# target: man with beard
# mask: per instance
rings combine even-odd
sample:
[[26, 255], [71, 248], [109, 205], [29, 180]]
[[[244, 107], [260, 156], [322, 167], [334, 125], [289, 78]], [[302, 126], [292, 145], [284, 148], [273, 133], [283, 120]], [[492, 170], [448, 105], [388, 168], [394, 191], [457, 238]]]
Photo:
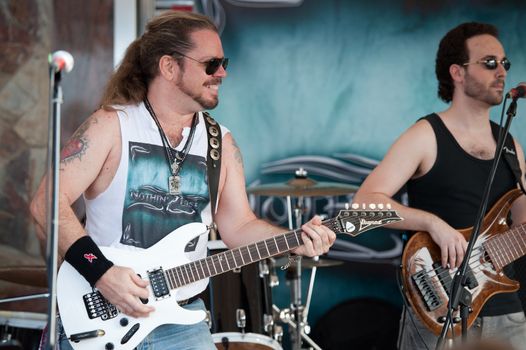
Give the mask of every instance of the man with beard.
[[[148, 25], [144, 34], [129, 46], [121, 64], [110, 79], [102, 98], [102, 108], [94, 113], [77, 131], [62, 151], [60, 175], [59, 252], [84, 278], [123, 313], [135, 317], [156, 317], [154, 308], [140, 301], [151, 297], [146, 286], [150, 284], [129, 267], [119, 266], [103, 255], [98, 246], [106, 246], [136, 251], [140, 260], [142, 252], [185, 224], [200, 222], [210, 225], [213, 217], [225, 244], [232, 248], [263, 240], [285, 231], [256, 218], [248, 205], [241, 154], [231, 134], [202, 111], [217, 106], [219, 85], [226, 76], [227, 63], [216, 27], [207, 17], [196, 14], [172, 11], [154, 18]], [[164, 324], [152, 331], [137, 349], [215, 349], [208, 326], [203, 322], [191, 325]], [[302, 244], [292, 251], [297, 254], [316, 256], [327, 252], [336, 235], [322, 224], [318, 216], [302, 226]], [[179, 304], [190, 310], [204, 309], [203, 302], [195, 296], [208, 286], [205, 278], [178, 289]], [[208, 232], [178, 247], [170, 247], [170, 254], [184, 253], [192, 262], [206, 257]], [[45, 240], [45, 179], [32, 202], [32, 212], [41, 228], [40, 239]], [[217, 209], [212, 217], [212, 183], [207, 176], [207, 157], [221, 159], [217, 193]], [[86, 226], [82, 226], [70, 206], [81, 194], [84, 198], [87, 217]], [[209, 153], [207, 145], [218, 145], [208, 136], [218, 137], [218, 126], [222, 132], [222, 154]], [[60, 339], [62, 349], [72, 348], [62, 333]]]
[[[390, 203], [405, 220], [390, 227], [400, 229], [427, 232], [440, 249], [442, 266], [454, 269], [461, 264], [467, 245], [466, 239], [456, 230], [474, 225], [494, 155], [499, 127], [489, 119], [490, 108], [501, 103], [503, 99], [504, 83], [510, 63], [498, 38], [497, 29], [491, 25], [479, 23], [465, 23], [449, 31], [440, 42], [436, 58], [436, 74], [438, 81], [438, 96], [450, 106], [446, 110], [423, 117], [407, 130], [392, 146], [382, 161], [366, 179], [354, 199], [358, 203]], [[485, 304], [470, 331], [475, 336], [503, 338], [511, 342], [518, 348], [523, 348], [526, 343], [526, 322], [517, 293], [502, 293], [494, 296]], [[423, 325], [410, 309], [403, 313], [399, 341], [400, 349], [433, 349], [438, 338]], [[517, 187], [518, 181], [523, 181], [523, 175], [518, 180], [502, 156], [490, 194], [489, 208], [505, 193]], [[526, 198], [523, 194], [514, 202], [512, 210], [513, 224], [526, 222]], [[397, 203], [391, 199], [405, 184], [407, 188], [409, 208]], [[515, 140], [509, 141], [515, 148], [522, 175], [525, 169], [523, 149]]]

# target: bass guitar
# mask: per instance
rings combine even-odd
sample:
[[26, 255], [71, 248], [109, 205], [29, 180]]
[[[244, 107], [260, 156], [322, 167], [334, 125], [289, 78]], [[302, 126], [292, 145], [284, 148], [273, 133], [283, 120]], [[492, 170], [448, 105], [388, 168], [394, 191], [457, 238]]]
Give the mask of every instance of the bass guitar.
[[[503, 195], [486, 215], [481, 226], [480, 233], [470, 258], [467, 273], [467, 287], [462, 291], [460, 296], [461, 300], [471, 298], [471, 306], [472, 310], [468, 318], [468, 328], [472, 325], [486, 301], [493, 295], [500, 293], [518, 291], [519, 283], [508, 278], [503, 272], [503, 268], [507, 265], [526, 254], [526, 223], [510, 229], [507, 219], [513, 201], [523, 193], [519, 189], [514, 189]], [[436, 245], [427, 232], [418, 232], [411, 237], [407, 244], [402, 257], [402, 277], [404, 292], [414, 312], [426, 327], [435, 334], [439, 335], [447, 315], [450, 289], [456, 269], [450, 270], [441, 266], [441, 259], [440, 248]], [[453, 325], [455, 334], [460, 334], [461, 328], [459, 311], [454, 311], [453, 318]], [[458, 230], [465, 238], [469, 240], [472, 228]], [[448, 336], [453, 335], [449, 329]]]
[[[103, 254], [117, 265], [130, 267], [144, 279], [148, 281], [150, 298], [144, 302], [154, 306], [155, 311], [145, 318], [136, 318], [125, 315], [103, 297], [99, 291], [91, 287], [87, 281], [68, 263], [64, 262], [59, 271], [57, 282], [57, 299], [64, 330], [74, 350], [120, 349], [133, 349], [154, 329], [163, 324], [193, 324], [205, 319], [205, 311], [188, 311], [177, 304], [180, 293], [187, 285], [291, 250], [302, 245], [301, 230], [290, 231], [249, 245], [229, 250], [195, 261], [189, 261], [184, 252], [184, 248], [189, 241], [200, 235], [208, 233], [208, 227], [201, 223], [190, 223], [175, 230], [153, 246], [140, 252], [107, 247], [100, 247]], [[323, 225], [338, 233], [343, 233], [353, 236], [374, 228], [402, 220], [395, 211], [389, 210], [341, 210], [337, 217], [324, 221]]]

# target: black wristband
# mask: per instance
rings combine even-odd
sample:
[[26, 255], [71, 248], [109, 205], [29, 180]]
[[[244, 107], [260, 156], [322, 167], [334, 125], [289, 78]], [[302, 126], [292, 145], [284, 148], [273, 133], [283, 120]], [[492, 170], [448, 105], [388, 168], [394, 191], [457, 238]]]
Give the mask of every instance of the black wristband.
[[105, 257], [91, 237], [87, 236], [83, 236], [73, 243], [67, 251], [65, 255], [65, 260], [69, 263], [89, 282], [92, 287], [94, 287], [96, 283], [103, 274], [114, 265], [112, 262]]

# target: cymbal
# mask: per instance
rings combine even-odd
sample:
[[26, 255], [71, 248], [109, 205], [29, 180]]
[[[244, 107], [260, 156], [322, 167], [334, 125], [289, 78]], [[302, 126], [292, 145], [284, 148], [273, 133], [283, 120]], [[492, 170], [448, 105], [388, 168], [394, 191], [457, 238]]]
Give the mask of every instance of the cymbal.
[[283, 183], [273, 183], [254, 186], [247, 189], [247, 193], [256, 195], [277, 196], [330, 196], [343, 195], [356, 192], [358, 190], [358, 186], [340, 183], [330, 182], [318, 182], [309, 178], [295, 178]]
[[[311, 269], [314, 267], [328, 267], [342, 265], [343, 261], [331, 259], [325, 259], [321, 258], [317, 259], [305, 257], [301, 257], [301, 267], [307, 269]], [[275, 266], [285, 266], [288, 262], [288, 257], [282, 257], [275, 260]]]
[[0, 280], [21, 284], [38, 287], [47, 287], [47, 275], [45, 266], [9, 266], [5, 267], [0, 267]]

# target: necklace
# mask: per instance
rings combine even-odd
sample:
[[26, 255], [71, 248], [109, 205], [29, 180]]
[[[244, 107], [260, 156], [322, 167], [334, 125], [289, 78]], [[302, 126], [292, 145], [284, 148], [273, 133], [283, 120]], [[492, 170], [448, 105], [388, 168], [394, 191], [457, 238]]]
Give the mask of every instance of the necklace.
[[194, 114], [189, 135], [185, 144], [182, 150], [178, 151], [171, 147], [169, 142], [152, 107], [147, 98], [145, 98], [144, 103], [146, 108], [157, 125], [165, 152], [165, 155], [169, 165], [171, 174], [168, 178], [168, 182], [169, 194], [173, 195], [177, 195], [181, 194], [181, 179], [179, 173], [183, 163], [191, 147], [197, 123], [197, 113]]

